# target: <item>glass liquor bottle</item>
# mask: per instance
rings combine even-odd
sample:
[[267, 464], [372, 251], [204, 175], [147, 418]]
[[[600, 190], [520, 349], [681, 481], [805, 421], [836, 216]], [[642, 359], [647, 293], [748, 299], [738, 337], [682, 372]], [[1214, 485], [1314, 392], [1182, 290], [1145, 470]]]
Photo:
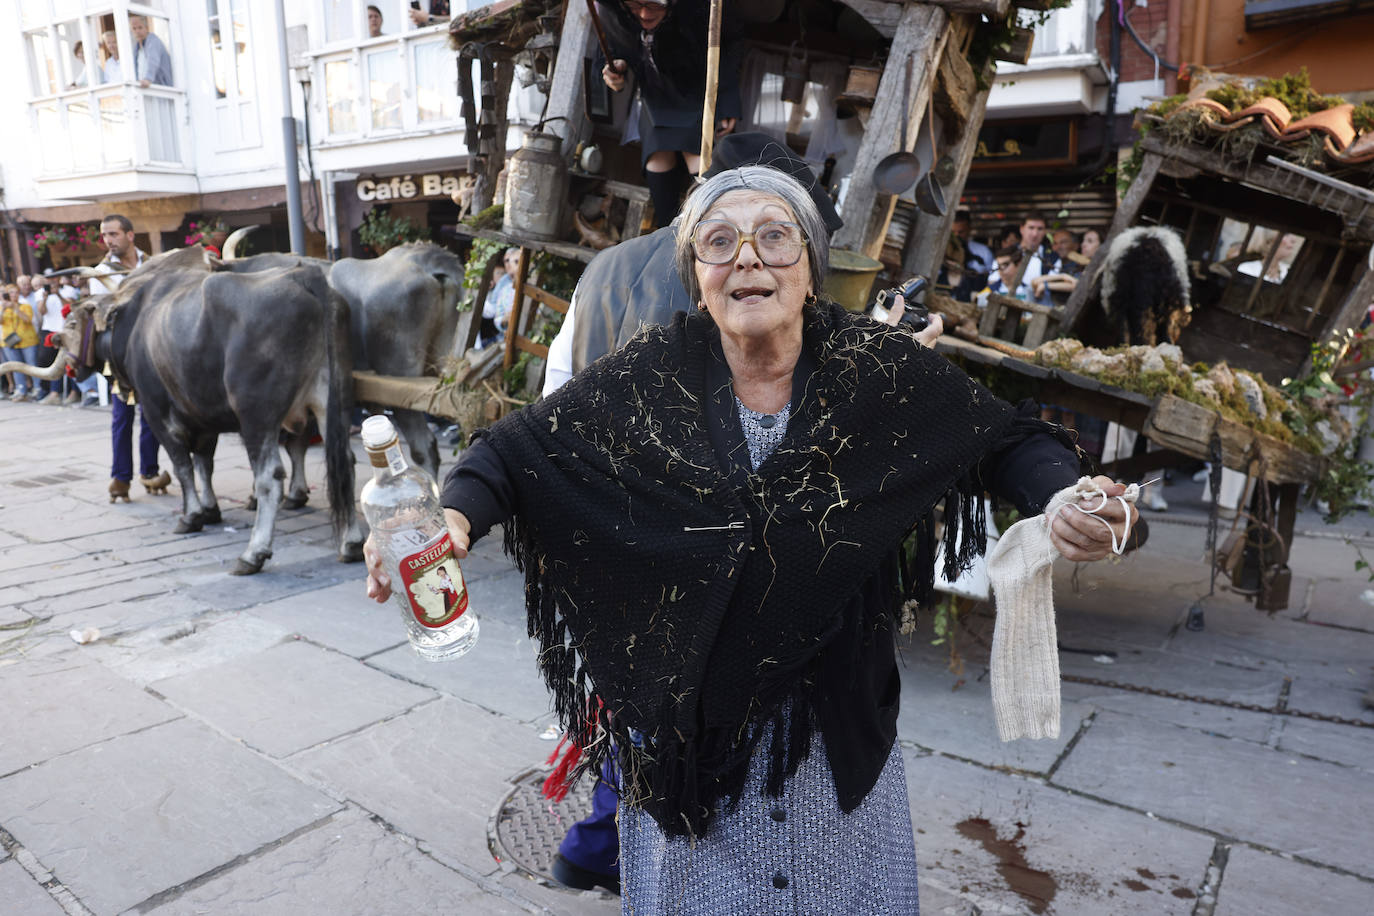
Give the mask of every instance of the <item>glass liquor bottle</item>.
[[468, 595], [443, 514], [437, 484], [425, 471], [410, 466], [404, 457], [394, 427], [386, 416], [371, 416], [363, 422], [362, 437], [373, 468], [373, 479], [364, 485], [361, 497], [363, 511], [391, 582], [393, 596], [403, 613], [410, 643], [422, 660], [441, 661], [462, 656], [477, 642], [479, 623], [468, 605]]

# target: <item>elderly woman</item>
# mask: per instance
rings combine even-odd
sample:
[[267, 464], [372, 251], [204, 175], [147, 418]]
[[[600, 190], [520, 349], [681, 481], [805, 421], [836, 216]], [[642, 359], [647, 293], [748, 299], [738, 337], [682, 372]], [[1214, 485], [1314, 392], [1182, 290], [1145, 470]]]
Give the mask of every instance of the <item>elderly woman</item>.
[[[895, 726], [899, 685], [893, 638], [907, 599], [929, 600], [934, 572], [934, 506], [944, 499], [948, 569], [981, 552], [981, 491], [987, 485], [1031, 514], [1078, 476], [1078, 458], [1057, 430], [995, 398], [900, 327], [883, 325], [818, 299], [829, 251], [824, 224], [806, 189], [776, 169], [747, 167], [718, 174], [690, 196], [682, 217], [676, 262], [696, 311], [645, 329], [623, 348], [597, 361], [551, 396], [493, 426], [476, 440], [444, 484], [443, 501], [458, 555], [497, 522], [506, 522], [506, 546], [526, 574], [529, 624], [557, 710], [591, 768], [615, 753], [621, 766], [621, 868], [625, 913], [917, 912], [913, 832]], [[1111, 544], [1102, 522], [1065, 512], [1054, 522], [1054, 543], [1070, 559], [1101, 559]], [[385, 601], [390, 588], [370, 550], [369, 595]], [[912, 533], [915, 561], [905, 564], [900, 546]], [[1124, 502], [1108, 519], [1119, 529], [1129, 508]], [[1099, 477], [1108, 494], [1122, 489]]]

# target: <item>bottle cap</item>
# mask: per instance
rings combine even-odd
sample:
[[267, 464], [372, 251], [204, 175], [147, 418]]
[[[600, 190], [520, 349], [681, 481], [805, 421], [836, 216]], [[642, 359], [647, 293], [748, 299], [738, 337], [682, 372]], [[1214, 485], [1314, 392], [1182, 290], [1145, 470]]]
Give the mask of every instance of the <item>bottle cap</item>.
[[392, 423], [389, 418], [383, 415], [375, 415], [367, 418], [363, 421], [361, 428], [361, 434], [364, 446], [369, 449], [377, 450], [384, 449], [397, 441], [397, 435]]

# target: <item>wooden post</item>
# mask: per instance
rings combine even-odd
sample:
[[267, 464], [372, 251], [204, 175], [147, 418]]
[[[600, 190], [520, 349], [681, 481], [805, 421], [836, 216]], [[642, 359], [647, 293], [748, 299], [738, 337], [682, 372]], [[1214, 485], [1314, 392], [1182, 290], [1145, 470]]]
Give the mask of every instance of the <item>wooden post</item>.
[[589, 126], [584, 117], [583, 74], [583, 59], [589, 47], [592, 33], [589, 15], [585, 3], [568, 3], [561, 31], [559, 51], [557, 56], [546, 109], [546, 118], [562, 117], [567, 120], [556, 122], [551, 129], [563, 135], [562, 151], [566, 156], [571, 154]]
[[[1326, 341], [1331, 334], [1349, 327], [1357, 327], [1367, 309], [1374, 300], [1374, 270], [1366, 269], [1358, 283], [1354, 286], [1341, 307], [1316, 338], [1318, 342]], [[1309, 355], [1298, 374], [1300, 376], [1310, 373], [1312, 361]]]
[[[896, 150], [900, 133], [901, 105], [906, 105], [909, 120], [917, 128], [925, 116], [929, 94], [933, 91], [935, 74], [949, 36], [949, 14], [942, 8], [928, 4], [914, 3], [905, 7], [897, 27], [867, 125], [856, 158], [840, 214], [845, 224], [832, 238], [832, 245], [877, 258], [895, 205], [895, 196], [879, 193], [873, 181], [873, 172], [882, 158]], [[910, 55], [917, 78], [912, 98], [902, 99], [903, 65]]]
[[943, 259], [955, 214], [970, 171], [978, 140], [978, 128], [982, 123], [990, 90], [982, 90], [976, 96], [960, 140], [950, 151], [957, 168], [955, 177], [945, 189], [946, 199], [950, 203], [944, 216], [937, 217], [919, 210], [907, 238], [902, 267], [904, 275], [924, 275], [934, 281]]
[[1075, 289], [1065, 306], [1059, 329], [1062, 334], [1071, 335], [1075, 324], [1096, 284], [1097, 276], [1105, 259], [1110, 243], [1122, 232], [1132, 226], [1158, 174], [1163, 158], [1158, 153], [1146, 153], [1141, 170], [1127, 191], [1115, 214], [1106, 238], [1083, 272]]
[[700, 161], [697, 171], [697, 175], [705, 175], [710, 168], [713, 150], [716, 119], [715, 114], [718, 88], [722, 5], [722, 0], [711, 0], [708, 29], [708, 41], [700, 150]]
[[520, 326], [525, 296], [525, 289], [531, 258], [530, 248], [522, 246], [520, 250], [517, 273], [513, 285], [513, 299], [505, 335], [504, 347], [503, 370], [509, 369], [515, 362], [516, 337], [523, 333]]

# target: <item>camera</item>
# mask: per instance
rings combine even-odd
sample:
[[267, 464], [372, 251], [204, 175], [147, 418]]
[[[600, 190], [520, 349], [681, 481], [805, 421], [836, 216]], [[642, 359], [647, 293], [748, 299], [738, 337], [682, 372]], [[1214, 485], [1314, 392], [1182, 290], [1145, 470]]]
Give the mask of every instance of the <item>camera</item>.
[[930, 285], [926, 277], [917, 275], [912, 277], [902, 285], [882, 290], [876, 297], [876, 305], [889, 310], [895, 301], [896, 296], [901, 295], [905, 304], [905, 311], [901, 321], [916, 331], [924, 330], [929, 324], [929, 311], [924, 305], [912, 300]]

